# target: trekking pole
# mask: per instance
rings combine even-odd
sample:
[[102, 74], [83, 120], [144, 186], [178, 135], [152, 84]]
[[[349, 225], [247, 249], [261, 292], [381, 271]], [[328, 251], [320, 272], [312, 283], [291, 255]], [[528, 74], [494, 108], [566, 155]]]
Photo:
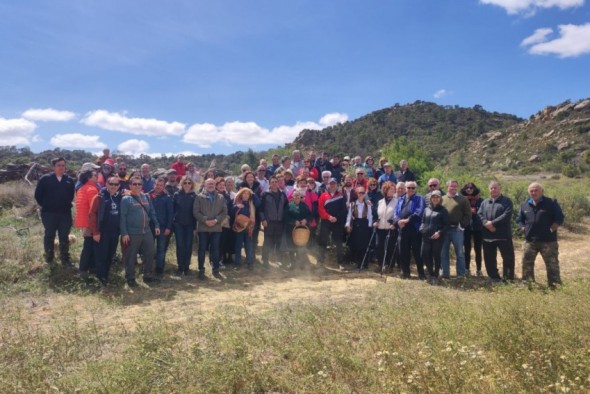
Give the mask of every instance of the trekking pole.
[[371, 245], [375, 236], [376, 232], [377, 229], [374, 226], [369, 242], [361, 264], [358, 270], [359, 274], [360, 273], [364, 266], [366, 260], [368, 256], [369, 251], [371, 247]]
[[[391, 236], [391, 229], [389, 229], [385, 240], [384, 253], [381, 270], [381, 277], [383, 277], [385, 268], [385, 264], [387, 260], [388, 249], [390, 236]], [[385, 280], [386, 282], [386, 278], [385, 276]]]

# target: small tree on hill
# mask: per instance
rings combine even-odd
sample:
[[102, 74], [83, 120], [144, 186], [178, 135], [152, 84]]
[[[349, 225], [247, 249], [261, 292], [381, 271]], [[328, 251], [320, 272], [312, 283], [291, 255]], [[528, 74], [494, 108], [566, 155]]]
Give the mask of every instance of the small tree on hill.
[[434, 169], [434, 163], [427, 153], [419, 146], [417, 142], [410, 142], [404, 137], [399, 137], [382, 150], [382, 155], [386, 157], [394, 166], [394, 168], [399, 169], [399, 162], [404, 159], [408, 161], [409, 168], [415, 175], [417, 180], [421, 182], [423, 174]]

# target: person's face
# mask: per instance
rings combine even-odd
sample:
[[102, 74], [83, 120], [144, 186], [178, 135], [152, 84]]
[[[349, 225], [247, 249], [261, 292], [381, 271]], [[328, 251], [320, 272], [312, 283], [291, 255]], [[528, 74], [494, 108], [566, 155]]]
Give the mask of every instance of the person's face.
[[307, 185], [307, 181], [306, 180], [302, 180], [298, 182], [298, 188], [303, 189], [305, 189]]
[[457, 192], [458, 187], [458, 183], [456, 182], [451, 182], [447, 188], [448, 194], [453, 195], [455, 195]]
[[116, 193], [119, 188], [120, 184], [119, 180], [112, 177], [107, 182], [107, 191], [112, 195]]
[[216, 185], [216, 190], [220, 193], [225, 192], [225, 183], [223, 180], [222, 182], [218, 182]]
[[402, 185], [397, 187], [396, 190], [398, 196], [402, 196], [406, 193], [406, 189], [405, 186]]
[[337, 189], [337, 183], [335, 182], [330, 182], [328, 186], [328, 190], [332, 193], [336, 191]]
[[193, 184], [193, 182], [189, 179], [185, 179], [182, 183], [182, 187], [185, 192], [192, 190]]
[[292, 175], [289, 173], [285, 173], [284, 175], [284, 179], [286, 180], [290, 180], [292, 179]]
[[389, 166], [385, 167], [384, 166], [385, 173], [388, 175], [390, 175], [392, 171], [392, 168]]
[[345, 161], [344, 160], [341, 164], [341, 166], [345, 169], [347, 169], [349, 166], [349, 162]]
[[242, 197], [242, 201], [247, 201], [249, 200], [251, 195], [250, 196], [250, 192], [246, 191], [244, 193], [243, 191]]
[[194, 166], [188, 166], [187, 168], [187, 172], [191, 172], [190, 173], [194, 172], [195, 169]]
[[102, 168], [102, 172], [105, 174], [109, 174], [113, 171], [113, 167], [107, 164], [103, 164]]
[[155, 182], [154, 189], [156, 193], [162, 193], [165, 187], [165, 183], [163, 180], [159, 180]]
[[430, 200], [432, 205], [432, 206], [436, 206], [440, 204], [441, 202], [441, 197], [437, 195], [433, 195]]
[[66, 162], [62, 160], [59, 161], [54, 164], [54, 171], [57, 176], [63, 176], [66, 170]]
[[290, 168], [291, 164], [291, 160], [289, 159], [285, 160], [283, 163], [283, 167], [286, 168]]
[[[500, 185], [496, 183], [492, 183], [489, 187], [490, 196], [495, 199], [496, 198], [500, 196], [501, 192], [501, 187]], [[470, 192], [469, 189], [466, 189], [466, 191], [470, 194], [474, 193], [472, 188]]]
[[407, 162], [402, 162], [401, 164], [401, 168], [404, 172], [408, 167], [408, 166]]
[[149, 165], [143, 165], [141, 168], [141, 172], [143, 177], [148, 177], [150, 174], [150, 169]]
[[279, 178], [278, 181], [278, 186], [280, 189], [284, 189], [286, 184], [286, 180], [283, 176], [283, 178]]
[[533, 185], [528, 188], [528, 190], [529, 196], [536, 202], [540, 200], [540, 199], [543, 195], [543, 191], [540, 186], [536, 185]]
[[206, 191], [210, 193], [214, 191], [215, 191], [215, 186], [216, 188], [215, 181], [211, 179], [208, 179], [205, 183], [205, 187]]
[[307, 187], [310, 191], [311, 190], [315, 189], [316, 186], [315, 181], [312, 180], [308, 180], [307, 183]]
[[322, 178], [323, 183], [325, 183], [329, 181], [330, 177], [329, 175], [323, 175]]
[[136, 179], [132, 179], [131, 184], [131, 192], [135, 194], [137, 194], [141, 192], [142, 184], [141, 180]]
[[176, 183], [176, 174], [168, 174], [167, 177], [169, 183]]
[[278, 165], [279, 163], [279, 157], [272, 157], [272, 161], [273, 165]]
[[406, 193], [407, 193], [409, 197], [411, 197], [416, 194], [416, 184], [414, 183], [408, 183], [410, 184], [406, 185]]
[[253, 184], [255, 179], [253, 174], [250, 173], [246, 175], [245, 180], [247, 183], [252, 184]]
[[297, 162], [300, 161], [301, 157], [301, 156], [300, 152], [294, 152], [293, 155], [293, 160]]
[[258, 169], [257, 172], [258, 178], [262, 179], [263, 178], [265, 177], [266, 171], [265, 169], [261, 168], [262, 169]]
[[363, 172], [357, 172], [356, 175], [357, 175], [357, 179], [361, 180], [365, 179], [364, 178], [365, 173]]
[[360, 187], [356, 189], [356, 192], [359, 197], [359, 199], [362, 199], [364, 197], [365, 193], [365, 189], [362, 187]]
[[428, 187], [430, 191], [439, 190], [439, 183], [437, 181], [433, 180], [432, 180], [428, 182]]
[[386, 196], [390, 198], [394, 197], [396, 193], [396, 188], [394, 187], [392, 187], [388, 189]]
[[374, 192], [377, 187], [377, 182], [375, 181], [370, 181], [368, 184], [369, 192]]
[[180, 155], [177, 159], [179, 163], [183, 163], [184, 158], [181, 156]]
[[[332, 160], [333, 160], [333, 164], [336, 165], [338, 165], [340, 162], [340, 158], [335, 156]], [[327, 159], [327, 156], [326, 157]]]
[[344, 180], [344, 184], [346, 187], [350, 187], [352, 184], [352, 179], [348, 176], [346, 176]]
[[234, 189], [235, 185], [233, 181], [234, 180], [229, 179], [225, 181], [226, 185], [226, 190], [228, 191], [232, 191]]
[[293, 197], [293, 201], [295, 204], [299, 204], [301, 200], [301, 195], [298, 193], [294, 193], [292, 197]]
[[279, 179], [274, 178], [269, 181], [269, 188], [274, 191], [276, 191], [277, 190], [279, 185], [278, 180]]

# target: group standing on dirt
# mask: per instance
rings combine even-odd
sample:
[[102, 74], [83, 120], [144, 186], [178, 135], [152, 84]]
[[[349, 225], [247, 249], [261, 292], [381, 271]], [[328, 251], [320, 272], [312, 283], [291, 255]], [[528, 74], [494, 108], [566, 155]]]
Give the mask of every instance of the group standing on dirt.
[[[208, 254], [213, 276], [223, 278], [220, 272], [228, 267], [267, 270], [274, 266], [290, 269], [322, 269], [328, 249], [335, 248], [337, 268], [344, 269], [348, 263], [363, 271], [373, 263], [378, 271], [399, 267], [402, 279], [410, 279], [412, 261], [419, 278], [435, 285], [440, 277], [450, 279], [450, 248], [452, 243], [456, 262], [456, 277], [471, 276], [471, 249], [475, 256], [475, 275], [483, 276], [482, 263], [491, 282], [513, 281], [515, 277], [515, 258], [512, 237], [513, 202], [502, 194], [502, 184], [493, 180], [488, 186], [489, 197], [482, 197], [478, 187], [470, 181], [461, 188], [456, 180], [449, 179], [443, 192], [440, 180], [432, 178], [427, 181], [428, 191], [423, 196], [417, 193], [417, 181], [406, 160], [400, 160], [398, 172], [385, 156], [376, 163], [372, 157], [361, 158], [310, 152], [306, 157], [297, 149], [289, 156], [272, 155], [270, 164], [263, 158], [254, 170], [244, 163], [239, 176], [222, 176], [214, 168], [202, 173], [180, 155], [165, 173], [153, 178], [149, 163], [142, 164], [141, 169], [129, 171], [123, 160], [113, 160], [106, 149], [96, 163], [83, 163], [76, 180], [66, 175], [66, 161], [62, 157], [52, 160], [53, 172], [42, 177], [36, 187], [35, 198], [41, 209], [41, 219], [45, 229], [44, 240], [45, 262], [55, 264], [57, 243], [62, 264], [72, 265], [69, 252], [69, 236], [72, 224], [81, 231], [83, 242], [79, 265], [80, 275], [86, 280], [95, 275], [104, 286], [108, 283], [110, 270], [120, 245], [127, 286], [136, 287], [136, 267], [138, 256], [142, 259], [143, 283], [156, 283], [167, 272], [180, 277], [192, 275], [191, 267], [193, 244], [198, 239], [197, 270], [199, 279], [206, 279], [205, 264]], [[528, 186], [529, 199], [521, 203], [516, 222], [525, 234], [522, 274], [523, 281], [534, 281], [534, 262], [540, 252], [547, 267], [549, 287], [561, 284], [558, 256], [557, 230], [565, 220], [558, 202], [546, 196], [539, 182]], [[176, 268], [167, 267], [166, 256], [172, 235], [176, 246]], [[502, 257], [502, 274], [498, 271], [497, 251]], [[262, 230], [265, 239], [259, 246], [259, 234]], [[75, 221], [71, 211], [73, 202], [76, 208]], [[317, 265], [310, 262], [309, 255], [316, 257]]]

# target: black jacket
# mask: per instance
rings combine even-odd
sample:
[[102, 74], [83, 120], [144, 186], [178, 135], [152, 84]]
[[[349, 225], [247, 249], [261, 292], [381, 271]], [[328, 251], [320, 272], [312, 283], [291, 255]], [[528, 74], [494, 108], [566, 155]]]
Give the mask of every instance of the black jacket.
[[449, 224], [449, 218], [448, 211], [440, 204], [433, 208], [431, 207], [426, 207], [423, 212], [422, 217], [422, 221], [419, 230], [422, 235], [422, 240], [429, 240], [430, 238], [435, 232], [440, 231], [442, 236], [448, 230]]
[[35, 191], [35, 199], [40, 206], [43, 213], [71, 213], [72, 203], [75, 193], [75, 183], [73, 179], [64, 174], [59, 182], [54, 172], [42, 176], [37, 185]]
[[525, 228], [525, 237], [527, 241], [532, 242], [536, 241], [549, 242], [557, 240], [557, 233], [550, 230], [551, 224], [556, 223], [561, 226], [564, 221], [564, 215], [561, 208], [556, 200], [543, 196], [536, 206], [530, 198], [522, 204], [518, 216], [518, 225]]
[[492, 240], [504, 240], [512, 238], [512, 226], [513, 204], [510, 198], [503, 195], [500, 195], [496, 200], [489, 198], [484, 199], [479, 208], [477, 215], [481, 221], [482, 225], [490, 220], [497, 230], [494, 232], [490, 232], [487, 228], [483, 227], [483, 239]]

